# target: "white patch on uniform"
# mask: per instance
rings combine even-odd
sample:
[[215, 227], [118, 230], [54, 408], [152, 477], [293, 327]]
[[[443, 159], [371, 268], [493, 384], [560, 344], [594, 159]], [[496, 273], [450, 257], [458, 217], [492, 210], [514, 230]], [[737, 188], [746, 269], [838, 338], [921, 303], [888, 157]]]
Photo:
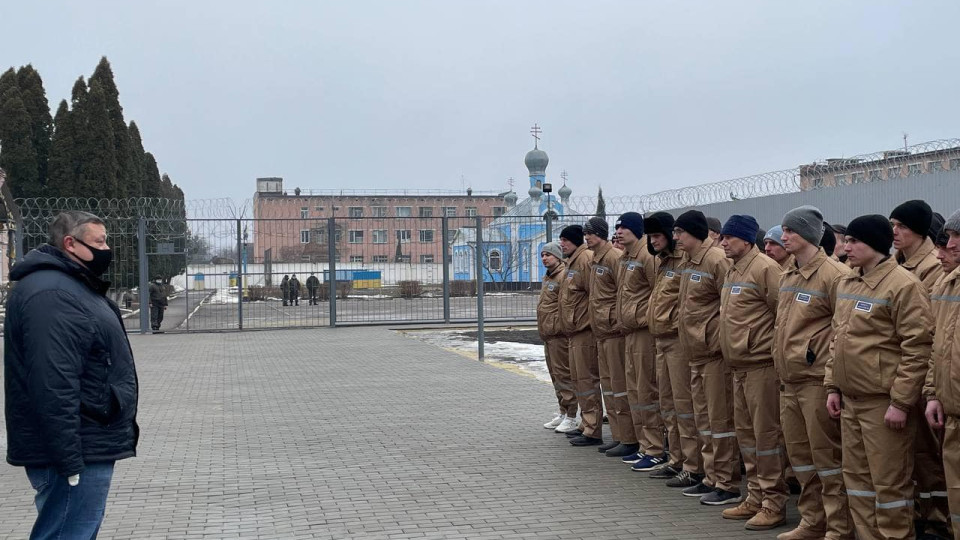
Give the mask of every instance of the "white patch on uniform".
[[553, 282], [549, 282], [547, 288], [549, 291], [553, 291], [556, 287], [556, 284]]
[[567, 274], [567, 280], [572, 280], [574, 277], [576, 273], [576, 271], [574, 270], [569, 270]]
[[596, 274], [601, 276], [604, 275], [605, 269], [604, 267], [598, 267], [600, 266], [596, 267]]
[[630, 271], [634, 271], [637, 265], [636, 264], [631, 262], [627, 264], [627, 270]]
[[798, 292], [796, 296], [796, 301], [802, 303], [809, 304], [811, 300], [811, 294], [801, 293]]
[[739, 286], [732, 286], [731, 289], [731, 295], [737, 295], [741, 294], [742, 288]]
[[671, 279], [676, 275], [674, 271], [672, 271], [668, 270], [667, 272], [666, 270], [665, 276], [666, 278]]
[[857, 301], [854, 307], [855, 310], [867, 313], [870, 313], [872, 310], [873, 304], [869, 302], [863, 301]]
[[699, 274], [693, 273], [692, 275], [691, 273], [690, 281], [694, 282], [699, 283], [702, 281], [702, 276]]

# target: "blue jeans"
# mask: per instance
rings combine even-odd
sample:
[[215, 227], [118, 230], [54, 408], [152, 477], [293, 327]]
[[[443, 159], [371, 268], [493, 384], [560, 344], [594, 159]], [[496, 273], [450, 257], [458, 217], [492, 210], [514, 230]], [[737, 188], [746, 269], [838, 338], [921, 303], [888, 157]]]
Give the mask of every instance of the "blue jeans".
[[35, 499], [38, 515], [30, 536], [30, 540], [65, 539], [96, 539], [104, 514], [114, 468], [114, 462], [87, 464], [81, 473], [79, 486], [70, 487], [67, 478], [59, 475], [53, 467], [26, 467], [26, 473], [31, 484], [36, 492]]

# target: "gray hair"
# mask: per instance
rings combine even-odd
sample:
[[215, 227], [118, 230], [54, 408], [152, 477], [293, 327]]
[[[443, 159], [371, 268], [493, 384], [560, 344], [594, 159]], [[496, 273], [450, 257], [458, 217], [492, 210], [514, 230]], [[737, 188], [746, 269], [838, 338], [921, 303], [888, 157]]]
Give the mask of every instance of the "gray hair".
[[49, 227], [49, 238], [48, 242], [55, 247], [62, 250], [64, 247], [64, 238], [67, 236], [77, 237], [82, 235], [87, 224], [94, 224], [105, 225], [104, 221], [96, 215], [82, 211], [64, 211], [57, 215]]

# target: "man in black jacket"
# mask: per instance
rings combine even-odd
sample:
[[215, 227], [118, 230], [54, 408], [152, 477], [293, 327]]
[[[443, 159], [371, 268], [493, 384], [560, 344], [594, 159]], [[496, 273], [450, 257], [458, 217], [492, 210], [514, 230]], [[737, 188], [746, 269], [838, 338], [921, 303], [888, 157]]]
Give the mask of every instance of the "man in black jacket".
[[100, 279], [112, 260], [104, 223], [91, 213], [73, 211], [61, 213], [51, 225], [49, 243], [30, 252], [12, 270], [10, 278], [18, 282], [9, 297], [4, 330], [4, 367], [7, 462], [24, 468], [36, 495], [37, 517], [30, 538], [95, 538], [102, 520], [115, 461], [135, 456], [139, 432], [137, 424], [138, 381], [132, 353], [117, 306], [105, 296], [110, 284]]
[[151, 327], [154, 332], [159, 332], [163, 319], [164, 313], [168, 305], [168, 301], [164, 286], [160, 277], [158, 275], [149, 286], [149, 303], [151, 319]]
[[308, 290], [309, 297], [309, 301], [310, 305], [318, 305], [318, 298], [317, 294], [320, 286], [319, 280], [312, 272], [307, 279], [305, 283]]

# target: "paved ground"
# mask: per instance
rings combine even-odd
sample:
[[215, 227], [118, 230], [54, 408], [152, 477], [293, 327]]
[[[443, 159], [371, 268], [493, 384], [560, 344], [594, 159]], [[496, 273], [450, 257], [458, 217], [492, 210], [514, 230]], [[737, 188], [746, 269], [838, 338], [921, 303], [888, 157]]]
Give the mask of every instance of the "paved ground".
[[[775, 534], [745, 532], [741, 524], [720, 519], [719, 509], [704, 507], [594, 451], [569, 447], [565, 438], [540, 428], [554, 408], [549, 384], [455, 354], [384, 328], [345, 328], [216, 334], [133, 336], [142, 387], [140, 420], [143, 434], [138, 458], [119, 463], [101, 538], [451, 538], [772, 538]], [[0, 464], [0, 538], [25, 538], [34, 517], [30, 489], [22, 470]]]

